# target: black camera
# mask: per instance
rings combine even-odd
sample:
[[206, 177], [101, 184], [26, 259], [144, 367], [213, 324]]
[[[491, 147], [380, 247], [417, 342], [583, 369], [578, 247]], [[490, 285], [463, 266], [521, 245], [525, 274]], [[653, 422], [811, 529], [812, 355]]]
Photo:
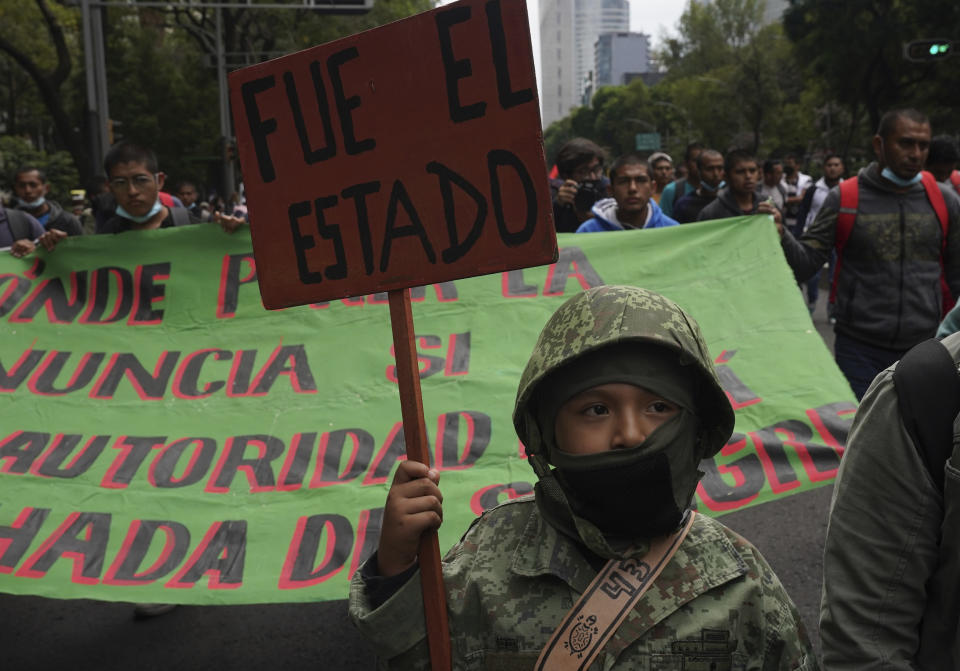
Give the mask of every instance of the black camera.
[[574, 198], [574, 205], [576, 210], [585, 213], [590, 211], [594, 203], [605, 196], [605, 190], [602, 180], [586, 180], [579, 183], [577, 191]]

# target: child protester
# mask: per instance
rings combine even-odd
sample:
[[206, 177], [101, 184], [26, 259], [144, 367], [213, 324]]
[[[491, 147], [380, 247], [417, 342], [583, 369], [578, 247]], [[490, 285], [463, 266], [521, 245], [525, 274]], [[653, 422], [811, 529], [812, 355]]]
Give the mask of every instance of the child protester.
[[[454, 669], [812, 669], [818, 666], [795, 606], [768, 564], [750, 543], [720, 523], [691, 509], [701, 460], [715, 455], [731, 435], [735, 420], [696, 322], [673, 302], [651, 291], [627, 286], [601, 286], [574, 296], [560, 307], [545, 325], [520, 381], [512, 420], [538, 479], [534, 496], [514, 499], [485, 512], [446, 555], [443, 566]], [[440, 526], [442, 511], [437, 472], [423, 464], [402, 461], [388, 494], [378, 549], [352, 578], [349, 613], [388, 669], [426, 669], [430, 667], [416, 554], [421, 533]]]

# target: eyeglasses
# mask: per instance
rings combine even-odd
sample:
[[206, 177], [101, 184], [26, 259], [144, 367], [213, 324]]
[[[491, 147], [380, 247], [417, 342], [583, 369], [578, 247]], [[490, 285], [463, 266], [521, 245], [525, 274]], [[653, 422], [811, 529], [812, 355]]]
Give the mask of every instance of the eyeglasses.
[[603, 176], [603, 164], [599, 162], [592, 165], [578, 167], [573, 173], [573, 179], [576, 181], [583, 181], [589, 179], [598, 179]]
[[156, 183], [157, 175], [142, 174], [138, 174], [131, 177], [120, 177], [112, 178], [109, 182], [111, 189], [121, 190], [125, 187], [133, 187], [138, 190], [142, 190]]

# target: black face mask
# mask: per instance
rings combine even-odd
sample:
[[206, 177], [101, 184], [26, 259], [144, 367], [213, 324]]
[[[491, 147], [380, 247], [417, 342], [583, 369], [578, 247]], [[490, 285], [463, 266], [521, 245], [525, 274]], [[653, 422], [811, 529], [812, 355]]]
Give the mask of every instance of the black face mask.
[[665, 535], [675, 530], [682, 520], [683, 512], [676, 506], [668, 457], [662, 451], [625, 465], [615, 465], [609, 468], [594, 468], [590, 470], [577, 470], [557, 469], [557, 476], [569, 498], [571, 508], [575, 514], [593, 523], [601, 532], [612, 537], [649, 538]]

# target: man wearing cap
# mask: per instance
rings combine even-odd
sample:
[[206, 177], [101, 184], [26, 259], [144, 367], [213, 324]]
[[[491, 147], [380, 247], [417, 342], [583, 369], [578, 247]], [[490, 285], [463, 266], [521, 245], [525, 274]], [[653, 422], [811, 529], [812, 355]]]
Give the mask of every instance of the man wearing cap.
[[[513, 499], [482, 514], [443, 560], [453, 669], [550, 669], [575, 655], [577, 668], [605, 669], [688, 668], [813, 669], [817, 664], [796, 609], [771, 568], [751, 544], [719, 522], [693, 511], [693, 495], [700, 477], [699, 463], [720, 451], [733, 430], [733, 411], [719, 383], [697, 323], [673, 302], [651, 291], [625, 286], [601, 286], [577, 295], [562, 304], [545, 326], [522, 375], [512, 418], [537, 479], [534, 495]], [[409, 460], [400, 463], [386, 502], [378, 550], [352, 578], [350, 615], [390, 669], [429, 669], [417, 556], [420, 533], [440, 526], [442, 509], [437, 470]], [[626, 601], [611, 612], [610, 598]]]
[[655, 202], [659, 203], [665, 188], [673, 181], [674, 173], [674, 165], [671, 157], [667, 154], [663, 152], [656, 152], [648, 157], [648, 161], [651, 169], [651, 173], [654, 181], [654, 189], [651, 197]]

